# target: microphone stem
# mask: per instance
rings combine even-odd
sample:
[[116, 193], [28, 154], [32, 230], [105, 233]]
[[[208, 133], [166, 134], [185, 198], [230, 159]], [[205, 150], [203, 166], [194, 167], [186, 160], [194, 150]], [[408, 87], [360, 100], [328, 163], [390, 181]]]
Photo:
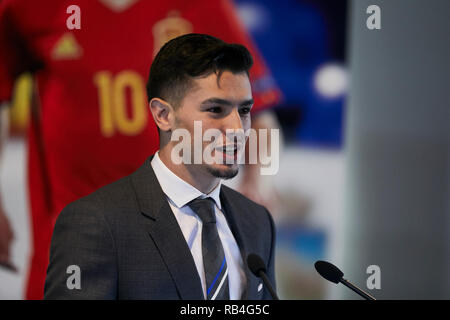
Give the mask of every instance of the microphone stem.
[[274, 300], [279, 300], [279, 299], [276, 293], [273, 289], [267, 276], [265, 272], [261, 271], [260, 272], [259, 274], [262, 279], [273, 299]]
[[376, 300], [375, 298], [357, 287], [351, 283], [347, 280], [343, 278], [339, 281], [343, 284], [361, 296], [367, 300]]

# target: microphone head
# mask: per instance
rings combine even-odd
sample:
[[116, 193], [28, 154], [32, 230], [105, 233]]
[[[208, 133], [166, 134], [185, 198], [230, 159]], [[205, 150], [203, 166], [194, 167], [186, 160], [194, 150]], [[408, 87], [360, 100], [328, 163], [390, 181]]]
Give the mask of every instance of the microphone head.
[[328, 262], [324, 261], [317, 261], [314, 265], [318, 273], [323, 277], [328, 280], [337, 284], [338, 284], [344, 275], [342, 271], [334, 265]]
[[247, 260], [247, 264], [249, 268], [251, 271], [255, 276], [260, 277], [260, 272], [266, 272], [266, 267], [261, 257], [256, 254], [252, 253], [248, 255]]

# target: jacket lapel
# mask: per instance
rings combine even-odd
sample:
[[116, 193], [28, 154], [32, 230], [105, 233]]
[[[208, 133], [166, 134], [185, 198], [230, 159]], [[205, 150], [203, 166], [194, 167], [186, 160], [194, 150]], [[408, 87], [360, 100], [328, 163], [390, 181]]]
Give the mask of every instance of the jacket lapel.
[[244, 206], [240, 206], [232, 199], [232, 195], [228, 191], [228, 187], [222, 185], [220, 194], [222, 206], [229, 226], [239, 246], [243, 262], [243, 266], [247, 281], [245, 290], [244, 290], [241, 298], [244, 300], [252, 300], [257, 299], [256, 293], [259, 282], [257, 278], [252, 274], [247, 266], [247, 255], [253, 252], [251, 239], [245, 236], [245, 229], [252, 226], [246, 226], [246, 223], [242, 217], [251, 213], [244, 212], [248, 209]]
[[192, 255], [174, 215], [162, 190], [150, 164], [153, 155], [136, 172], [131, 175], [132, 183], [134, 187], [138, 203], [143, 219], [144, 226], [157, 247], [176, 286], [181, 299], [196, 300], [204, 299], [201, 283]]

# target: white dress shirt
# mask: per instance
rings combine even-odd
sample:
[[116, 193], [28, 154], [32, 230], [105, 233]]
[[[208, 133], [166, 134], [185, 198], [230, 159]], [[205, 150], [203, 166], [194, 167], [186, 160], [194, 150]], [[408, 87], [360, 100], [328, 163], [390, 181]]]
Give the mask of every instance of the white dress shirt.
[[159, 157], [159, 152], [157, 152], [152, 159], [151, 164], [160, 185], [163, 191], [166, 195], [170, 206], [181, 229], [184, 237], [189, 247], [195, 263], [202, 285], [204, 295], [206, 298], [206, 284], [202, 251], [202, 222], [187, 204], [191, 201], [198, 197], [202, 198], [211, 197], [215, 202], [215, 211], [218, 231], [223, 247], [228, 269], [229, 293], [230, 299], [235, 300], [240, 299], [244, 288], [246, 284], [246, 279], [243, 267], [243, 263], [239, 248], [222, 211], [220, 196], [221, 181], [208, 195], [203, 193], [177, 176], [163, 163]]

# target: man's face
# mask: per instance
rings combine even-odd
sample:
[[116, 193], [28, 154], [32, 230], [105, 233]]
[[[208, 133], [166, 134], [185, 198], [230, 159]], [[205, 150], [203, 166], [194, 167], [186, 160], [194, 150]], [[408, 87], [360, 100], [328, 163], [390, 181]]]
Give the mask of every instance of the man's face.
[[[194, 86], [187, 92], [180, 105], [175, 111], [174, 115], [176, 128], [183, 128], [188, 130], [191, 136], [191, 146], [195, 147], [194, 139], [201, 139], [203, 151], [212, 141], [205, 141], [200, 137], [194, 137], [194, 121], [202, 121], [202, 133], [209, 129], [216, 129], [220, 131], [222, 139], [212, 150], [211, 154], [214, 159], [220, 158], [224, 161], [216, 161], [212, 164], [205, 163], [204, 158], [201, 164], [187, 165], [193, 170], [218, 178], [233, 178], [238, 172], [237, 156], [239, 149], [242, 151], [245, 145], [245, 138], [240, 143], [226, 136], [227, 129], [247, 131], [251, 125], [250, 110], [253, 104], [250, 82], [246, 73], [234, 74], [228, 71], [223, 71], [218, 81], [215, 73], [203, 78], [194, 79]], [[194, 154], [194, 148], [191, 153]]]

